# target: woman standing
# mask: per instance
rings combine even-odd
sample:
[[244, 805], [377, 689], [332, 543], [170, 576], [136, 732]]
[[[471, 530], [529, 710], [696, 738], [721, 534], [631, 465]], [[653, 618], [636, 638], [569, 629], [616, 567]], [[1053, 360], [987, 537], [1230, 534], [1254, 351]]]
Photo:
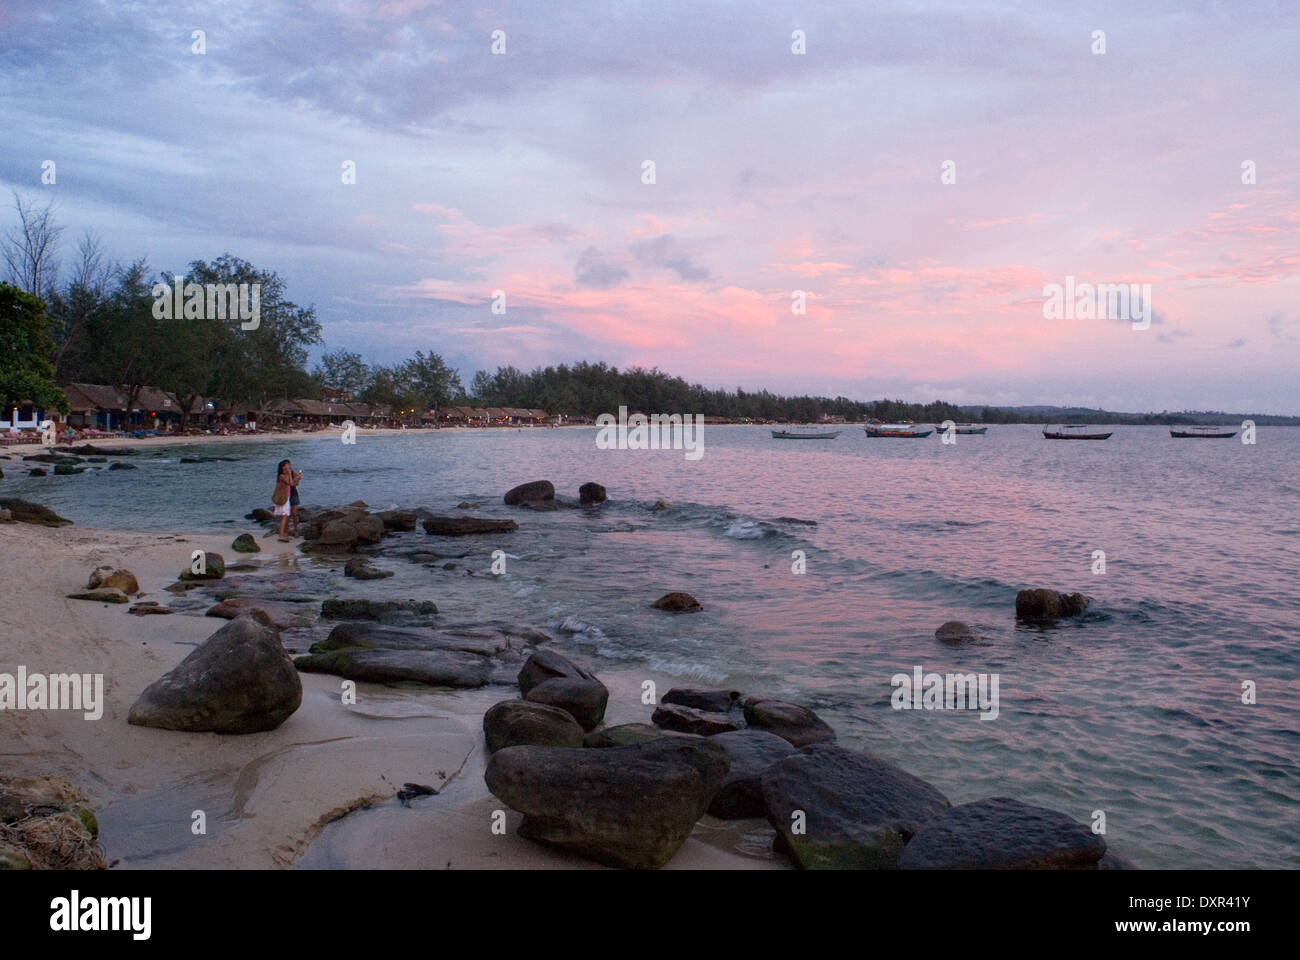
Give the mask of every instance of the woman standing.
[[286, 534], [286, 528], [292, 512], [292, 507], [290, 501], [294, 483], [294, 476], [290, 460], [284, 459], [278, 464], [276, 485], [273, 494], [274, 515], [280, 518], [278, 539], [282, 542], [289, 542], [290, 538]]
[[292, 530], [291, 537], [299, 537], [299, 507], [300, 501], [298, 488], [303, 475], [301, 471], [293, 471], [290, 464], [291, 481], [290, 490], [290, 501]]

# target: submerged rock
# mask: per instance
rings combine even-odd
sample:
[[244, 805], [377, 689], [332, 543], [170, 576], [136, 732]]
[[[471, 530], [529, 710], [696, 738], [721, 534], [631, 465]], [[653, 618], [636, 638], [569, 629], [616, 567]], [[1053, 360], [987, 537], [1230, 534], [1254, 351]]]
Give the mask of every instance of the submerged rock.
[[948, 621], [941, 625], [935, 632], [936, 639], [946, 643], [958, 643], [975, 641], [980, 638], [974, 628], [960, 621]]
[[579, 486], [579, 501], [580, 505], [592, 505], [603, 502], [607, 499], [607, 493], [605, 487], [592, 481]]
[[510, 532], [519, 528], [513, 519], [500, 520], [472, 517], [451, 517], [433, 516], [425, 519], [422, 525], [427, 534], [443, 536], [462, 536], [478, 534]]
[[133, 464], [125, 463], [118, 461], [114, 461], [108, 467], [108, 471], [134, 470], [139, 469]]
[[1005, 797], [995, 797], [954, 807], [922, 825], [904, 848], [899, 864], [904, 869], [980, 870], [999, 869], [1070, 869], [1093, 868], [1107, 851], [1103, 837], [1093, 833], [1091, 827], [1059, 812]]
[[279, 633], [265, 616], [255, 612], [224, 625], [169, 672], [145, 689], [130, 710], [128, 723], [181, 731], [244, 734], [275, 729], [300, 707], [302, 696], [301, 682], [279, 638]]
[[344, 572], [346, 576], [362, 580], [376, 580], [394, 576], [394, 571], [380, 569], [373, 566], [368, 557], [355, 557], [348, 560], [345, 566]]
[[542, 480], [522, 484], [511, 489], [504, 496], [504, 502], [508, 505], [518, 505], [528, 501], [548, 501], [554, 499], [555, 493], [553, 484], [549, 481]]
[[488, 752], [494, 752], [505, 747], [525, 745], [564, 747], [583, 747], [584, 730], [569, 713], [557, 707], [520, 700], [508, 700], [495, 705], [484, 714], [483, 724]]
[[685, 841], [711, 801], [729, 768], [725, 751], [707, 740], [665, 738], [638, 745], [589, 750], [534, 746], [509, 747], [494, 753], [488, 764], [484, 779], [494, 795], [525, 816], [518, 835], [610, 865], [635, 869], [653, 869], [666, 865]]
[[652, 604], [653, 608], [677, 612], [691, 612], [701, 610], [702, 606], [698, 600], [689, 594], [677, 590], [664, 595]]
[[60, 516], [50, 509], [42, 505], [15, 498], [0, 498], [0, 508], [9, 510], [13, 520], [21, 522], [50, 527], [57, 527], [72, 524], [72, 521]]
[[1029, 589], [1018, 592], [1016, 599], [1016, 615], [1019, 620], [1047, 620], [1072, 617], [1082, 614], [1090, 603], [1089, 598], [1080, 593], [1065, 594], [1051, 589]]
[[948, 800], [931, 785], [882, 760], [825, 743], [815, 743], [771, 765], [760, 776], [765, 811], [783, 849], [789, 852], [798, 866], [805, 869], [894, 869], [906, 842], [926, 823], [949, 809]]
[[811, 710], [800, 705], [775, 699], [749, 697], [743, 701], [744, 717], [749, 727], [765, 730], [781, 737], [797, 747], [835, 739], [835, 732]]

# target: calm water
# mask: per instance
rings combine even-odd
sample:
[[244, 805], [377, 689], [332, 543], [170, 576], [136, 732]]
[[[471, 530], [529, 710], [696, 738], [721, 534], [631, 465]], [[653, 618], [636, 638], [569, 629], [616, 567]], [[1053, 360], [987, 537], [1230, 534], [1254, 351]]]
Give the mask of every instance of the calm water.
[[[475, 515], [515, 517], [522, 529], [503, 538], [456, 541], [454, 551], [471, 551], [456, 570], [429, 569], [389, 555], [379, 564], [399, 571], [392, 580], [346, 587], [354, 594], [432, 597], [453, 617], [503, 618], [544, 625], [602, 669], [685, 683], [723, 685], [800, 700], [819, 710], [846, 743], [883, 757], [934, 783], [955, 802], [1005, 794], [1065, 811], [1083, 821], [1103, 809], [1111, 847], [1145, 867], [1300, 867], [1300, 668], [1297, 655], [1300, 567], [1300, 429], [1262, 428], [1253, 447], [1234, 440], [1171, 440], [1166, 428], [1119, 427], [1109, 442], [1045, 442], [1036, 427], [992, 427], [985, 437], [870, 440], [852, 426], [831, 442], [772, 441], [767, 428], [707, 427], [705, 456], [693, 463], [679, 451], [600, 451], [593, 430], [447, 431], [339, 443], [336, 435], [183, 451], [245, 457], [241, 462], [180, 465], [176, 450], [135, 457], [139, 471], [16, 480], [9, 460], [0, 491], [43, 501], [81, 524], [124, 528], [249, 529], [241, 515], [269, 502], [276, 459], [289, 455], [304, 472], [303, 503], [333, 505], [363, 497], [374, 509], [399, 505], [452, 513], [461, 500], [482, 501]], [[985, 722], [974, 712], [892, 710], [890, 677], [918, 666], [932, 672], [998, 673], [1001, 714]], [[504, 507], [500, 494], [520, 481], [548, 478], [569, 498], [588, 479], [605, 484], [612, 500], [597, 512], [530, 513]], [[1029, 585], [1083, 591], [1095, 599], [1086, 618], [1051, 629], [1016, 627], [1014, 594]], [[699, 614], [671, 616], [649, 609], [650, 601], [673, 588], [689, 591], [705, 604]], [[937, 642], [932, 631], [951, 618], [979, 626], [983, 642], [956, 647]], [[419, 531], [384, 541], [386, 553], [431, 542]], [[498, 546], [510, 554], [505, 577], [485, 576]], [[1242, 681], [1256, 683], [1258, 704], [1241, 704]], [[806, 554], [806, 574], [791, 573], [793, 551]], [[1092, 573], [1095, 550], [1105, 551], [1106, 573]], [[649, 511], [662, 498], [674, 509]]]

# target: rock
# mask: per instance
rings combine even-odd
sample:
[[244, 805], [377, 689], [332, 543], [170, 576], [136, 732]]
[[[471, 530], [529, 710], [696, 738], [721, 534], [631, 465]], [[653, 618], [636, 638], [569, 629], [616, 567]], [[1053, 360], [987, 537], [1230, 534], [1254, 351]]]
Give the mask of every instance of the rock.
[[750, 697], [743, 700], [744, 717], [748, 726], [776, 734], [797, 747], [835, 739], [835, 732], [811, 710], [800, 705], [775, 699]]
[[300, 671], [328, 673], [351, 679], [379, 683], [417, 682], [429, 685], [462, 688], [475, 688], [485, 685], [490, 680], [491, 664], [487, 658], [474, 654], [442, 649], [419, 650], [367, 649], [350, 647], [296, 657], [294, 664]]
[[394, 576], [394, 571], [378, 569], [372, 566], [368, 557], [353, 557], [346, 562], [344, 570], [345, 576], [363, 580], [376, 580]]
[[548, 501], [554, 499], [555, 493], [553, 484], [549, 481], [542, 480], [522, 484], [513, 488], [504, 495], [504, 502], [508, 505], [517, 505], [529, 501]]
[[413, 511], [400, 509], [381, 511], [377, 516], [381, 519], [385, 529], [391, 531], [415, 531], [418, 517]]
[[1004, 797], [995, 797], [953, 807], [920, 827], [904, 848], [898, 864], [904, 869], [981, 870], [1015, 869], [1020, 870], [1093, 868], [1106, 851], [1105, 839], [1093, 833], [1090, 826], [1056, 811]]
[[135, 465], [121, 462], [122, 461], [113, 461], [108, 468], [109, 471], [134, 470], [138, 469]]
[[231, 620], [256, 610], [263, 614], [276, 629], [282, 630], [311, 625], [315, 619], [310, 610], [303, 610], [292, 604], [256, 598], [235, 596], [226, 598], [206, 611], [205, 616], [220, 618]]
[[[256, 508], [245, 515], [245, 519], [253, 520], [257, 522], [266, 523], [274, 523], [279, 519], [274, 516], [273, 512], [264, 508]], [[300, 520], [302, 512], [300, 508]]]
[[388, 623], [410, 622], [435, 616], [439, 610], [433, 601], [408, 599], [404, 600], [378, 601], [363, 599], [347, 599], [333, 598], [323, 601], [320, 614], [324, 619], [337, 620], [367, 620]]
[[124, 569], [116, 569], [111, 566], [100, 566], [93, 571], [89, 578], [87, 585], [88, 589], [109, 588], [115, 588], [127, 594], [135, 594], [141, 592], [137, 580], [133, 573]]
[[541, 649], [534, 652], [525, 663], [518, 676], [518, 683], [522, 694], [525, 698], [530, 691], [539, 684], [550, 679], [562, 677], [597, 681], [595, 675], [585, 668], [571, 661], [555, 651], [547, 649]]
[[737, 730], [742, 726], [733, 720], [728, 714], [705, 711], [677, 704], [663, 703], [653, 712], [652, 721], [655, 725], [680, 732], [709, 736]]
[[[759, 775], [767, 818], [778, 834], [778, 840], [799, 867], [806, 869], [894, 869], [906, 842], [928, 821], [946, 812], [950, 803], [935, 787], [877, 758], [824, 743], [815, 743], [773, 764]], [[802, 812], [806, 833], [793, 833], [796, 812]]]
[[715, 794], [729, 767], [724, 750], [710, 742], [667, 738], [637, 745], [590, 750], [537, 746], [511, 746], [492, 754], [484, 778], [493, 795], [525, 815], [518, 835], [613, 866], [636, 869], [654, 869], [666, 864], [683, 844]]
[[253, 535], [248, 533], [242, 533], [236, 537], [232, 543], [232, 548], [235, 552], [246, 553], [256, 553], [260, 552], [260, 547]]
[[510, 532], [519, 528], [514, 520], [498, 520], [485, 518], [467, 517], [462, 518], [433, 516], [425, 519], [422, 525], [425, 532], [432, 535], [449, 536], [461, 536], [477, 534]]
[[766, 815], [760, 780], [760, 775], [773, 764], [795, 752], [795, 747], [785, 740], [766, 731], [747, 729], [720, 733], [709, 739], [726, 750], [730, 765], [729, 771], [709, 807], [709, 814], [724, 819], [760, 818]]
[[580, 505], [591, 505], [603, 502], [607, 499], [607, 494], [606, 489], [601, 485], [593, 482], [589, 482], [579, 486], [579, 501]]
[[111, 587], [105, 587], [67, 595], [68, 599], [74, 599], [114, 603], [129, 603], [130, 599], [122, 590]]
[[1135, 863], [1109, 850], [1096, 862], [1095, 868], [1099, 870], [1135, 870], [1140, 869]]
[[309, 652], [317, 653], [346, 648], [377, 649], [409, 649], [418, 650], [441, 649], [463, 651], [486, 657], [502, 655], [518, 650], [530, 638], [523, 633], [480, 624], [436, 628], [391, 626], [365, 621], [345, 621], [335, 626], [326, 639], [313, 643]]
[[702, 607], [698, 600], [689, 594], [683, 592], [675, 591], [662, 596], [651, 605], [657, 609], [679, 612], [699, 611]]
[[628, 723], [595, 730], [585, 735], [583, 746], [591, 748], [602, 748], [633, 745], [667, 737], [694, 738], [694, 735], [680, 733], [644, 723]]
[[60, 516], [45, 506], [16, 498], [0, 498], [0, 508], [9, 510], [13, 520], [21, 522], [50, 527], [56, 527], [73, 524], [71, 521]]
[[209, 551], [204, 553], [202, 566], [203, 572], [198, 574], [193, 571], [193, 564], [182, 571], [178, 578], [182, 581], [207, 581], [223, 579], [226, 571], [224, 559], [221, 554]]
[[75, 475], [85, 472], [87, 468], [60, 463], [55, 465], [53, 468], [54, 475], [58, 476]]
[[1083, 613], [1089, 604], [1089, 598], [1080, 593], [1065, 594], [1051, 589], [1028, 589], [1018, 592], [1016, 599], [1016, 615], [1018, 619], [1029, 620], [1047, 620], [1077, 616]]
[[[0, 509], [0, 522], [15, 522], [11, 511], [7, 509]], [[2, 477], [1, 473], [0, 477]]]
[[51, 453], [24, 455], [21, 460], [31, 462], [38, 462], [57, 465], [61, 464], [70, 465], [82, 464], [82, 458], [76, 456], [62, 455]]
[[544, 704], [519, 700], [509, 700], [496, 704], [484, 714], [483, 724], [488, 752], [493, 752], [506, 747], [522, 745], [561, 747], [582, 747], [584, 735], [582, 728], [571, 715], [562, 709]]
[[733, 690], [720, 690], [689, 688], [672, 688], [661, 697], [661, 704], [676, 704], [701, 710], [720, 713], [726, 713], [739, 703], [741, 692]]
[[40, 468], [34, 468], [29, 471], [29, 477], [46, 477], [48, 472]]
[[457, 504], [457, 509], [472, 509], [481, 505], [477, 503], [473, 503], [466, 501], [462, 501]]
[[275, 729], [300, 707], [302, 696], [301, 682], [280, 640], [279, 633], [262, 614], [255, 612], [224, 625], [173, 669], [146, 689], [132, 707], [127, 720], [132, 724], [175, 730], [243, 734]]
[[609, 691], [599, 680], [577, 677], [555, 677], [544, 680], [531, 688], [524, 696], [527, 701], [557, 707], [568, 712], [586, 732], [594, 729], [603, 719], [608, 701]]
[[649, 509], [653, 512], [660, 512], [672, 509], [673, 505], [665, 500], [659, 500]]
[[144, 601], [131, 606], [127, 612], [138, 616], [151, 615], [167, 615], [175, 613], [173, 609], [167, 606], [162, 605], [154, 601]]
[[941, 625], [935, 632], [936, 639], [948, 643], [958, 643], [975, 641], [980, 638], [974, 628], [960, 621], [948, 621]]
[[530, 510], [536, 512], [556, 512], [561, 508], [561, 504], [557, 501], [553, 500], [533, 500], [531, 501], [524, 501], [516, 505], [520, 508]]

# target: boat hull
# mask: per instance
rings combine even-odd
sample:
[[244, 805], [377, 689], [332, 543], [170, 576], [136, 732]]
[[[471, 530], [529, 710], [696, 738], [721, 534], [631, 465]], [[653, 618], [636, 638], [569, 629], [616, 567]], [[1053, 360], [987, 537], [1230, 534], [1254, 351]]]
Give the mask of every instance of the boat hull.
[[1043, 431], [1043, 435], [1047, 439], [1070, 440], [1106, 440], [1112, 436], [1112, 432], [1092, 434], [1072, 434], [1056, 432]]
[[836, 438], [841, 431], [813, 434], [803, 434], [772, 430], [772, 438], [781, 439], [808, 440], [828, 440]]
[[898, 431], [886, 431], [874, 430], [871, 428], [864, 428], [865, 432], [868, 437], [888, 438], [921, 438], [928, 437], [933, 431], [929, 430], [921, 431], [910, 431], [906, 432]]
[[1204, 439], [1228, 439], [1236, 436], [1236, 431], [1215, 433], [1202, 433], [1179, 431], [1171, 429], [1170, 433], [1172, 438], [1185, 438], [1189, 439], [1193, 438]]

